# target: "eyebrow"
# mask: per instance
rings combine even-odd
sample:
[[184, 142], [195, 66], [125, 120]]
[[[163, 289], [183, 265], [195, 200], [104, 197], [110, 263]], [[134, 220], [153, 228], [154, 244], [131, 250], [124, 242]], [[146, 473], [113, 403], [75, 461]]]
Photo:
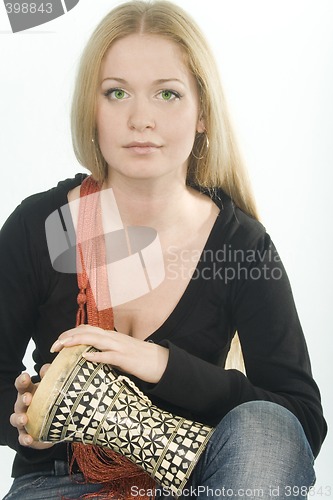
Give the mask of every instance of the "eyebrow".
[[[153, 84], [159, 84], [157, 85], [164, 84], [170, 82], [176, 82], [180, 83], [185, 86], [185, 83], [181, 80], [177, 78], [168, 78], [164, 79], [158, 79], [153, 82]], [[102, 80], [102, 84], [104, 81], [111, 80], [116, 81], [122, 84], [128, 84], [128, 83], [125, 79], [117, 77], [107, 77]]]

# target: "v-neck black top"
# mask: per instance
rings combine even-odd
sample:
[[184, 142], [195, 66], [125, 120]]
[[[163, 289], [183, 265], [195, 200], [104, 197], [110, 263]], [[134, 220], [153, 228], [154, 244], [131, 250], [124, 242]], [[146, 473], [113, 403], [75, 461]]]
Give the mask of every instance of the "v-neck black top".
[[[168, 410], [214, 426], [231, 409], [244, 402], [255, 400], [272, 401], [289, 409], [300, 420], [315, 456], [317, 455], [327, 430], [321, 407], [319, 391], [312, 377], [308, 352], [287, 276], [272, 241], [261, 224], [239, 210], [220, 189], [212, 196], [220, 211], [190, 282], [174, 310], [162, 325], [146, 339], [168, 347], [170, 352], [167, 368], [159, 383], [154, 385], [134, 380], [154, 403]], [[36, 347], [33, 356], [37, 374], [43, 364], [51, 362], [54, 357], [49, 351], [51, 345], [62, 332], [75, 326], [78, 288], [76, 274], [63, 273], [53, 270], [48, 250], [45, 231], [45, 221], [50, 214], [68, 203], [67, 193], [82, 182], [84, 175], [79, 173], [75, 178], [62, 181], [57, 187], [25, 199], [4, 224], [0, 237], [0, 443], [17, 450], [13, 468], [13, 477], [27, 473], [46, 470], [54, 459], [67, 459], [67, 445], [62, 443], [46, 450], [35, 450], [19, 446], [17, 432], [8, 422], [17, 396], [13, 381], [24, 368], [22, 360], [30, 339], [34, 340]], [[246, 375], [236, 370], [225, 370], [224, 365], [233, 335], [237, 331], [240, 337], [246, 369]]]

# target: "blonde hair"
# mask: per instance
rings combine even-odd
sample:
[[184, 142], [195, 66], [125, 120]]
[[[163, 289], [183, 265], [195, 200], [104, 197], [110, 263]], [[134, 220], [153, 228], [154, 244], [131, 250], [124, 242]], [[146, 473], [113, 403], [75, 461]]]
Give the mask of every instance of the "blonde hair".
[[[134, 0], [120, 5], [105, 16], [92, 35], [82, 55], [74, 93], [72, 108], [72, 134], [74, 151], [79, 162], [90, 170], [95, 180], [102, 182], [107, 177], [107, 165], [99, 149], [96, 127], [96, 100], [99, 84], [101, 64], [107, 51], [115, 41], [135, 33], [159, 35], [177, 43], [183, 50], [189, 69], [196, 79], [199, 92], [201, 114], [205, 125], [205, 133], [196, 135], [192, 153], [189, 157], [187, 183], [209, 189], [222, 188], [231, 198], [238, 207], [254, 218], [258, 218], [256, 207], [241, 156], [239, 152], [229, 117], [217, 67], [210, 49], [200, 29], [191, 17], [180, 7], [166, 0], [154, 0], [150, 1]], [[245, 372], [243, 357], [237, 333], [231, 345], [225, 367], [238, 369]]]
[[90, 170], [96, 180], [102, 182], [107, 177], [107, 165], [98, 146], [98, 140], [95, 121], [97, 92], [99, 84], [100, 70], [105, 54], [114, 42], [131, 34], [155, 34], [176, 42], [183, 50], [189, 69], [196, 79], [199, 91], [201, 115], [205, 124], [205, 132], [196, 136], [192, 153], [189, 157], [187, 183], [210, 189], [221, 188], [228, 194], [237, 206], [254, 218], [258, 218], [255, 203], [231, 125], [220, 81], [218, 70], [211, 52], [205, 39], [197, 25], [189, 15], [178, 6], [168, 1], [162, 0], [150, 1], [134, 0], [120, 5], [105, 16], [92, 35], [82, 55], [74, 93], [72, 108], [72, 134], [74, 151], [79, 162]]

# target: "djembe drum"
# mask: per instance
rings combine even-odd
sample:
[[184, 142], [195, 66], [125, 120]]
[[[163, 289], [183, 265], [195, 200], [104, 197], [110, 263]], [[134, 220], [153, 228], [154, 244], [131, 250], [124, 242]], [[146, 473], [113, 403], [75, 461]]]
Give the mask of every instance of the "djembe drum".
[[81, 354], [85, 351], [96, 349], [82, 345], [63, 349], [57, 356], [39, 385], [27, 413], [29, 421], [26, 430], [35, 440], [51, 442], [69, 441], [108, 447], [126, 457], [141, 467], [160, 485], [170, 490], [177, 496], [188, 480], [214, 429], [206, 425], [177, 416], [156, 407], [136, 386], [130, 379], [117, 373], [108, 364], [88, 362]]

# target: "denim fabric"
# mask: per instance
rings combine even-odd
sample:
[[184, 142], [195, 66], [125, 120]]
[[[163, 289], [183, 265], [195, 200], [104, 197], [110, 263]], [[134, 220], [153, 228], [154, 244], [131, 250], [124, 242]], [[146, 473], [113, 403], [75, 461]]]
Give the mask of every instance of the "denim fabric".
[[[217, 427], [206, 449], [194, 471], [180, 498], [184, 499], [195, 498], [212, 500], [230, 498], [235, 500], [272, 499], [306, 499], [308, 488], [315, 483], [314, 462], [313, 455], [301, 425], [296, 417], [286, 409], [277, 404], [263, 401], [245, 403], [235, 408], [225, 416]], [[167, 494], [158, 498], [171, 498]]]
[[[258, 401], [243, 404], [230, 411], [219, 424], [184, 490], [179, 493], [181, 499], [194, 498], [212, 500], [230, 498], [235, 500], [272, 499], [307, 499], [307, 489], [314, 484], [315, 476], [313, 467], [314, 459], [309, 445], [298, 419], [286, 409], [274, 403]], [[85, 493], [99, 491], [100, 485], [81, 484], [76, 481], [82, 481], [82, 475], [76, 475], [72, 478], [67, 475], [28, 474], [15, 480], [9, 494], [2, 500], [59, 500], [63, 497], [70, 499], [77, 499]], [[157, 487], [157, 498], [171, 500], [171, 494]], [[143, 492], [135, 488], [131, 493], [139, 499]]]
[[82, 474], [66, 475], [61, 476], [51, 475], [47, 472], [35, 473], [25, 475], [15, 479], [9, 492], [2, 500], [50, 500], [79, 499], [81, 495], [98, 491], [102, 487], [97, 484], [83, 484], [84, 479]]

